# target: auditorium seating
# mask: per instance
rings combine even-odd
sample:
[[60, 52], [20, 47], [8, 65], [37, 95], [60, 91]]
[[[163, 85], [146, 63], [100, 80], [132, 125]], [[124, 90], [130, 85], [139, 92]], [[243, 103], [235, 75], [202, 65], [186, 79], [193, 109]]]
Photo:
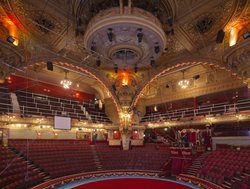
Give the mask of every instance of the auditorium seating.
[[16, 95], [17, 95], [22, 115], [37, 115], [50, 117], [55, 115], [60, 116], [68, 116], [74, 119], [83, 120], [87, 120], [91, 121], [95, 123], [111, 123], [110, 119], [107, 116], [104, 111], [96, 107], [94, 102], [80, 102], [76, 100], [56, 97], [40, 94], [24, 91], [16, 91]]
[[23, 158], [17, 154], [13, 153], [11, 150], [0, 145], [0, 155], [1, 153], [0, 160], [0, 188], [5, 189], [12, 189], [16, 188], [21, 189], [28, 188], [31, 186], [35, 185], [44, 181], [44, 178], [40, 171], [36, 169], [31, 165]]
[[238, 150], [234, 148], [229, 148], [231, 149], [219, 149], [215, 151], [210, 153], [203, 161], [201, 165], [202, 165], [199, 171], [196, 173], [197, 177], [204, 179], [222, 186], [229, 187], [230, 187], [237, 181], [242, 181], [247, 177], [249, 176], [250, 172], [249, 173], [250, 167], [250, 148], [243, 148], [239, 150]]
[[82, 141], [76, 141], [64, 140], [60, 141], [52, 140], [10, 140], [9, 145], [19, 152], [23, 153], [24, 157], [32, 163], [43, 170], [46, 174], [47, 172], [51, 178], [54, 178], [75, 173], [90, 171], [95, 171], [95, 166], [91, 150], [89, 146], [84, 144]]
[[[140, 123], [151, 122], [165, 121], [172, 120], [188, 119], [188, 118], [192, 119], [195, 116], [219, 116], [224, 114], [241, 113], [245, 113], [245, 112], [250, 110], [250, 99], [248, 98], [249, 99], [244, 99], [238, 100], [238, 102], [233, 104], [228, 102], [225, 102], [213, 104], [204, 105], [198, 106], [195, 110], [193, 107], [181, 108], [153, 112], [151, 111], [147, 111], [143, 118], [141, 119]], [[147, 108], [147, 110], [151, 110], [153, 108]]]
[[119, 148], [115, 147], [110, 147], [106, 145], [102, 144], [104, 145], [96, 145], [96, 150], [103, 168], [103, 169], [107, 170], [122, 169], [134, 170], [132, 169], [145, 170], [160, 170], [165, 162], [168, 160], [169, 156], [169, 146], [167, 145], [161, 144], [155, 145], [157, 144], [146, 144], [145, 146], [141, 147], [133, 147], [133, 149], [128, 151], [124, 151]]
[[129, 170], [161, 170], [163, 165], [169, 159], [169, 146], [162, 144], [147, 144], [142, 147], [135, 147], [128, 151], [121, 150], [121, 147], [110, 147], [105, 143], [98, 143], [95, 145], [88, 145], [86, 141], [78, 140], [53, 140], [41, 139], [33, 140], [13, 139], [9, 139], [9, 148], [17, 154], [21, 154], [22, 157], [34, 167], [42, 172], [47, 179], [55, 178], [72, 174], [86, 172], [101, 170], [118, 170], [122, 169]]

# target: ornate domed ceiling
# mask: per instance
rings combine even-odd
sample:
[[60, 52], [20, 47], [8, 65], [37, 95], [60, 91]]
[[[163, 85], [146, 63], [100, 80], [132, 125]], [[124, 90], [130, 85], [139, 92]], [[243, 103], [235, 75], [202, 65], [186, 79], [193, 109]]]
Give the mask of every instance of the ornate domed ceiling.
[[[235, 88], [250, 82], [250, 69], [246, 62], [249, 60], [249, 38], [243, 37], [250, 29], [250, 13], [249, 0], [192, 0], [188, 1], [180, 0], [147, 0], [143, 1], [129, 0], [43, 0], [39, 1], [29, 0], [1, 1], [0, 17], [1, 44], [1, 56], [5, 63], [1, 65], [1, 77], [3, 78], [11, 73], [24, 74], [28, 77], [30, 72], [35, 72], [39, 77], [48, 79], [46, 69], [46, 62], [51, 61], [58, 69], [54, 69], [55, 77], [64, 77], [63, 73], [64, 68], [76, 74], [83, 73], [80, 78], [84, 81], [86, 74], [92, 78], [89, 86], [100, 92], [107, 93], [103, 98], [112, 98], [118, 109], [121, 105], [119, 94], [123, 94], [124, 88], [128, 87], [131, 95], [130, 102], [126, 101], [127, 106], [135, 106], [140, 99], [151, 99], [144, 101], [150, 104], [163, 98], [164, 91], [159, 91], [168, 82], [170, 87], [163, 90], [171, 91], [166, 100], [204, 94], [204, 91], [210, 93], [231, 88]], [[183, 90], [175, 89], [179, 80], [183, 79], [183, 72], [188, 73], [187, 78], [200, 75], [195, 84], [190, 80], [191, 88]], [[19, 46], [11, 46], [6, 40], [6, 36], [12, 36]], [[222, 38], [223, 43], [216, 44], [216, 37]], [[219, 30], [223, 30], [224, 36], [216, 36]], [[206, 77], [210, 83], [204, 83]], [[49, 72], [52, 79], [54, 72]], [[13, 56], [10, 60], [10, 53]], [[204, 90], [207, 86], [208, 90]]]

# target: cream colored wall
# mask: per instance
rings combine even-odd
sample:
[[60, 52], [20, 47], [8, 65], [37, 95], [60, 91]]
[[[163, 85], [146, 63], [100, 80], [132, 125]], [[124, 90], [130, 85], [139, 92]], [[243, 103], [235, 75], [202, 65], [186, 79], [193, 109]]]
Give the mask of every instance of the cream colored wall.
[[224, 144], [236, 146], [247, 146], [245, 145], [249, 146], [250, 144], [250, 137], [242, 136], [244, 137], [213, 137], [212, 140], [213, 150], [216, 150], [216, 144]]
[[76, 139], [76, 131], [69, 131], [51, 130], [41, 130], [23, 129], [10, 129], [9, 132], [9, 138], [12, 139]]

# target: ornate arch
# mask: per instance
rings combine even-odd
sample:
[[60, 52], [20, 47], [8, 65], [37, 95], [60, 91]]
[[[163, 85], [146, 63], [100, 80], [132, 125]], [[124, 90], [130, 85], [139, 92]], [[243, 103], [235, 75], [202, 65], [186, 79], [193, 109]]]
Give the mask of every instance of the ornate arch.
[[[111, 90], [110, 89], [109, 85], [105, 81], [107, 80], [102, 77], [103, 76], [98, 75], [87, 69], [86, 68], [75, 65], [74, 64], [64, 60], [60, 60], [56, 61], [53, 61], [53, 64], [58, 65], [64, 67], [70, 68], [70, 69], [78, 71], [86, 74], [89, 75], [95, 79], [108, 91], [109, 91], [111, 99], [112, 99], [116, 107], [116, 108], [119, 115], [120, 107], [118, 100]], [[35, 65], [37, 66], [41, 65], [45, 65], [47, 63], [44, 61], [40, 61], [38, 62], [24, 67], [27, 68], [31, 67]]]
[[198, 58], [196, 61], [187, 61], [170, 66], [158, 72], [153, 73], [151, 78], [143, 84], [141, 88], [139, 89], [137, 93], [134, 97], [131, 107], [137, 106], [136, 105], [137, 103], [140, 98], [142, 93], [144, 89], [159, 77], [162, 75], [179, 68], [192, 66], [203, 65], [207, 65], [213, 67], [217, 69], [223, 70], [227, 72], [231, 73], [232, 76], [237, 79], [242, 80], [242, 78], [238, 76], [238, 74], [230, 69], [226, 67], [226, 65], [219, 64], [217, 61], [213, 61], [213, 63], [211, 60], [209, 61], [200, 60], [199, 62]]

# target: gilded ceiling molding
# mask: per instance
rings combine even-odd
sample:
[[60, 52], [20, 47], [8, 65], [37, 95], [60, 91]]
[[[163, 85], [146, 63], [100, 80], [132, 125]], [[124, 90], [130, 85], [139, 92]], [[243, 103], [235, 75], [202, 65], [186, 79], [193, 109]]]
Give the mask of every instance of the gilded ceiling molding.
[[5, 78], [7, 76], [12, 72], [19, 70], [24, 66], [28, 58], [28, 55], [24, 53], [24, 49], [21, 49], [6, 41], [4, 41], [0, 40], [0, 79], [2, 82]]
[[[190, 12], [190, 16], [182, 17], [184, 18], [178, 20], [180, 26], [187, 34], [192, 41], [198, 47], [206, 47], [208, 43], [214, 40], [219, 30], [224, 28], [231, 24], [234, 21], [240, 18], [248, 5], [247, 0], [222, 0], [220, 1], [210, 1], [206, 4], [202, 5], [202, 9], [196, 9]], [[205, 12], [204, 9], [208, 9]], [[203, 12], [200, 11], [203, 10]]]
[[250, 58], [250, 39], [247, 39], [229, 49], [228, 50], [223, 57], [225, 62], [228, 64], [228, 67], [236, 72], [245, 80], [249, 80], [250, 78], [250, 68], [249, 64]]

